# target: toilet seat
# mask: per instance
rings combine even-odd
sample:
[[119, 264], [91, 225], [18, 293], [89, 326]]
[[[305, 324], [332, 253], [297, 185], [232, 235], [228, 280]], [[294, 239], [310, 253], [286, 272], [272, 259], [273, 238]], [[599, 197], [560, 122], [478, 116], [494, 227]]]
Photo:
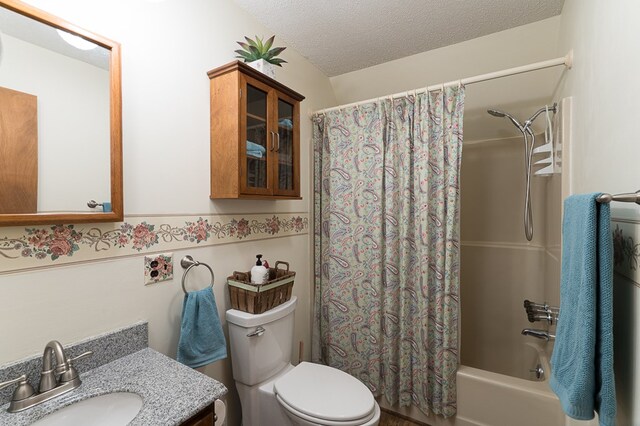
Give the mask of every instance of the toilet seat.
[[364, 424], [374, 416], [376, 404], [372, 394], [362, 382], [348, 374], [331, 367], [306, 362], [302, 362], [274, 383], [274, 392], [279, 403], [292, 414], [308, 421], [330, 426], [352, 426]]
[[376, 413], [375, 409], [370, 415], [364, 418], [348, 421], [334, 421], [312, 417], [301, 412], [295, 409], [282, 400], [279, 395], [276, 395], [276, 399], [283, 409], [287, 411], [295, 417], [297, 417], [310, 423], [310, 424], [326, 426], [361, 426], [372, 420]]

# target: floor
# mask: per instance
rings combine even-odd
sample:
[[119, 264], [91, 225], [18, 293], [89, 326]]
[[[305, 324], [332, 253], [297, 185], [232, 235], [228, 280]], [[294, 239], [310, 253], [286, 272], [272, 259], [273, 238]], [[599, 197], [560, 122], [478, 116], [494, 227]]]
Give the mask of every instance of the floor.
[[383, 410], [381, 413], [381, 417], [380, 419], [379, 426], [427, 426], [423, 423], [417, 423], [394, 414], [387, 412]]

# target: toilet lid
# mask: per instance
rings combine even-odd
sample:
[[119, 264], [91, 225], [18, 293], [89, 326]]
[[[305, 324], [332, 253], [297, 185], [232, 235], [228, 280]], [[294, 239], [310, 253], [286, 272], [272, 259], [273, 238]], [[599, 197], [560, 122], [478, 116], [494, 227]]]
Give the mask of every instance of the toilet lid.
[[372, 394], [364, 384], [352, 376], [337, 369], [322, 365], [303, 362], [274, 383], [275, 393], [287, 404], [300, 412], [318, 419], [333, 421], [346, 421], [355, 420], [370, 416], [375, 409], [375, 402]]

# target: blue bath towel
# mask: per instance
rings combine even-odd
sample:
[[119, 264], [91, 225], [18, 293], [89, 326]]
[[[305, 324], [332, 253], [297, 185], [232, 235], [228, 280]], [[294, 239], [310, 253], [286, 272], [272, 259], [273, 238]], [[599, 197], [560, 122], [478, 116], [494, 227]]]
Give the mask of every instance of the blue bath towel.
[[586, 420], [594, 418], [594, 410], [598, 412], [600, 425], [605, 426], [615, 425], [616, 405], [613, 365], [613, 260], [609, 205], [596, 203], [597, 194], [568, 196], [564, 204], [562, 263], [560, 298], [560, 312], [554, 349], [551, 360], [552, 368], [550, 386], [558, 396], [566, 414], [576, 419]]
[[261, 158], [265, 155], [266, 151], [266, 148], [261, 145], [255, 143], [247, 140], [246, 143], [246, 151], [247, 155], [256, 158]]
[[227, 357], [226, 341], [223, 333], [213, 292], [210, 287], [202, 290], [187, 293], [184, 298], [181, 327], [177, 355], [178, 361], [192, 368], [200, 367]]

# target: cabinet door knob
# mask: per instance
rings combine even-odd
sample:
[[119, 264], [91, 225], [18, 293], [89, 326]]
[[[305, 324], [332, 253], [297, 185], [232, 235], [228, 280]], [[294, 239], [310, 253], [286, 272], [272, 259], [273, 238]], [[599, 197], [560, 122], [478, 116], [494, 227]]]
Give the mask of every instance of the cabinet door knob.
[[271, 146], [270, 151], [274, 151], [275, 143], [275, 132], [271, 131], [270, 130], [271, 136]]

